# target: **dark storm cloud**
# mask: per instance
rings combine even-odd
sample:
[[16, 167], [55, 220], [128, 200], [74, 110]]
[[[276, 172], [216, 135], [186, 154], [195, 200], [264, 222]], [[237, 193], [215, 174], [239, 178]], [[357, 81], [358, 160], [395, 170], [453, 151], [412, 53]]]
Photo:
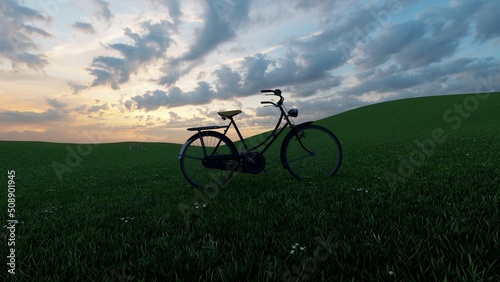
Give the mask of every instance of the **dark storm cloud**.
[[95, 32], [95, 30], [92, 24], [85, 22], [76, 22], [70, 26], [79, 31], [80, 31], [91, 34], [94, 34]]
[[129, 81], [131, 74], [135, 74], [144, 67], [158, 59], [163, 58], [171, 43], [170, 36], [168, 32], [171, 23], [164, 21], [158, 23], [144, 22], [141, 25], [143, 34], [136, 33], [127, 27], [124, 34], [133, 41], [133, 44], [117, 43], [109, 45], [109, 49], [114, 50], [120, 53], [122, 57], [99, 56], [94, 58], [91, 65], [88, 69], [88, 72], [95, 77], [92, 86], [105, 85], [110, 86], [114, 89], [119, 89], [120, 85]]
[[10, 62], [14, 70], [26, 67], [32, 69], [43, 69], [48, 63], [47, 56], [43, 53], [35, 42], [35, 38], [39, 36], [44, 37], [53, 37], [50, 33], [34, 25], [35, 22], [47, 23], [51, 20], [40, 12], [22, 5], [18, 1], [6, 0], [2, 0], [0, 3], [0, 60], [4, 59]]

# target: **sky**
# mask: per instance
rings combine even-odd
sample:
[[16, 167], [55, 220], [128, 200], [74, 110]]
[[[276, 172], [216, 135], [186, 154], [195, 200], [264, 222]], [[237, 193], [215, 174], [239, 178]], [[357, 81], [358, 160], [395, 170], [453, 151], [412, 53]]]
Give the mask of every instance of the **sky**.
[[260, 101], [273, 99], [260, 93], [261, 89], [282, 89], [287, 108], [299, 108], [297, 123], [326, 117], [363, 106], [390, 100], [435, 95], [498, 91], [500, 84], [500, 0], [393, 0], [387, 1], [341, 0], [336, 1], [308, 0], [267, 1], [263, 0], [85, 0], [79, 1], [57, 0], [18, 1], [0, 0], [0, 140], [39, 141], [71, 143], [97, 143], [130, 141], [183, 143], [193, 132], [185, 131], [187, 127], [226, 124], [217, 116], [217, 111], [238, 109], [244, 112], [235, 118], [245, 137], [271, 129], [280, 113], [274, 108], [261, 106]]

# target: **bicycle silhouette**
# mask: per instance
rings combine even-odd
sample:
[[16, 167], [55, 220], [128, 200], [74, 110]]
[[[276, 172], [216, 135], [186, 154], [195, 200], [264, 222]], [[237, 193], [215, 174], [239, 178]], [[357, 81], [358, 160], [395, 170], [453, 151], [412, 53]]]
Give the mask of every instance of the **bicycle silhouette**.
[[[339, 169], [342, 161], [342, 149], [339, 140], [331, 131], [324, 127], [316, 125], [311, 121], [295, 125], [291, 118], [298, 117], [298, 109], [286, 110], [283, 104], [284, 98], [280, 89], [274, 90], [261, 90], [262, 93], [273, 93], [265, 95], [274, 95], [280, 98], [278, 102], [262, 101], [261, 104], [269, 104], [280, 109], [281, 114], [275, 128], [263, 141], [253, 147], [249, 148], [236, 124], [233, 117], [239, 114], [240, 110], [217, 112], [223, 120], [229, 119], [230, 123], [225, 126], [207, 126], [188, 128], [188, 131], [198, 131], [186, 141], [182, 147], [178, 157], [183, 175], [191, 185], [202, 188], [215, 183], [220, 186], [225, 185], [235, 172], [256, 174], [261, 172], [265, 169], [266, 161], [263, 155], [267, 150], [277, 139], [286, 128], [290, 127], [289, 131], [282, 141], [280, 155], [282, 166], [286, 169], [295, 177], [301, 179], [305, 178], [326, 177], [334, 175]], [[235, 145], [226, 135], [232, 124], [244, 148], [238, 151]], [[224, 129], [223, 133], [212, 131], [216, 129]], [[283, 120], [287, 121], [283, 127], [279, 128]]]

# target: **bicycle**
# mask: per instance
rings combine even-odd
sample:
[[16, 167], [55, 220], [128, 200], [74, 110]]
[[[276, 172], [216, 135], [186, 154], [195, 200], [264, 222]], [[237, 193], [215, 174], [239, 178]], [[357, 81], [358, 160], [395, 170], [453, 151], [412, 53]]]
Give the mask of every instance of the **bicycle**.
[[[290, 172], [295, 178], [301, 179], [311, 177], [326, 177], [334, 175], [339, 170], [342, 160], [342, 148], [338, 139], [331, 131], [324, 127], [316, 125], [311, 121], [295, 125], [291, 118], [298, 117], [298, 109], [294, 108], [286, 111], [281, 90], [261, 90], [261, 93], [273, 93], [265, 95], [274, 95], [280, 98], [278, 102], [262, 101], [261, 104], [268, 104], [279, 109], [281, 113], [277, 124], [270, 134], [261, 142], [254, 147], [249, 148], [233, 118], [241, 112], [241, 110], [225, 111], [217, 112], [223, 120], [229, 120], [230, 124], [222, 126], [207, 126], [187, 128], [188, 131], [198, 131], [186, 141], [180, 150], [178, 158], [183, 175], [192, 186], [203, 188], [215, 183], [220, 186], [225, 185], [235, 172], [255, 174], [262, 172], [265, 168], [266, 162], [264, 154], [267, 150], [278, 138], [286, 128], [290, 126], [290, 130], [283, 139], [280, 152], [281, 165]], [[244, 148], [238, 151], [234, 143], [226, 135], [232, 124]], [[213, 131], [218, 129], [224, 129], [223, 133]], [[283, 118], [287, 122], [280, 128]]]

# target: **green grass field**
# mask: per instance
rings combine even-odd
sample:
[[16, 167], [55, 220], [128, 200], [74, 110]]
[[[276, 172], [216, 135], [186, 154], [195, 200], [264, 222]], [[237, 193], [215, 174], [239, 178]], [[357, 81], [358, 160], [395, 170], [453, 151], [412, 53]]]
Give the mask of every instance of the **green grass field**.
[[[382, 103], [350, 111], [316, 122], [329, 128], [338, 136], [344, 148], [344, 161], [338, 174], [331, 178], [305, 182], [296, 180], [279, 165], [279, 143], [266, 153], [268, 172], [257, 175], [236, 175], [227, 186], [209, 191], [199, 191], [189, 187], [180, 170], [177, 156], [181, 145], [142, 143], [143, 150], [128, 150], [129, 143], [83, 145], [28, 142], [0, 142], [1, 220], [5, 226], [8, 219], [7, 207], [8, 171], [15, 170], [15, 217], [19, 222], [15, 227], [15, 275], [8, 274], [8, 264], [2, 263], [0, 280], [25, 281], [304, 281], [500, 281], [500, 93], [486, 95], [458, 95], [418, 98]], [[9, 253], [10, 229], [4, 226], [1, 231], [4, 263]]]

